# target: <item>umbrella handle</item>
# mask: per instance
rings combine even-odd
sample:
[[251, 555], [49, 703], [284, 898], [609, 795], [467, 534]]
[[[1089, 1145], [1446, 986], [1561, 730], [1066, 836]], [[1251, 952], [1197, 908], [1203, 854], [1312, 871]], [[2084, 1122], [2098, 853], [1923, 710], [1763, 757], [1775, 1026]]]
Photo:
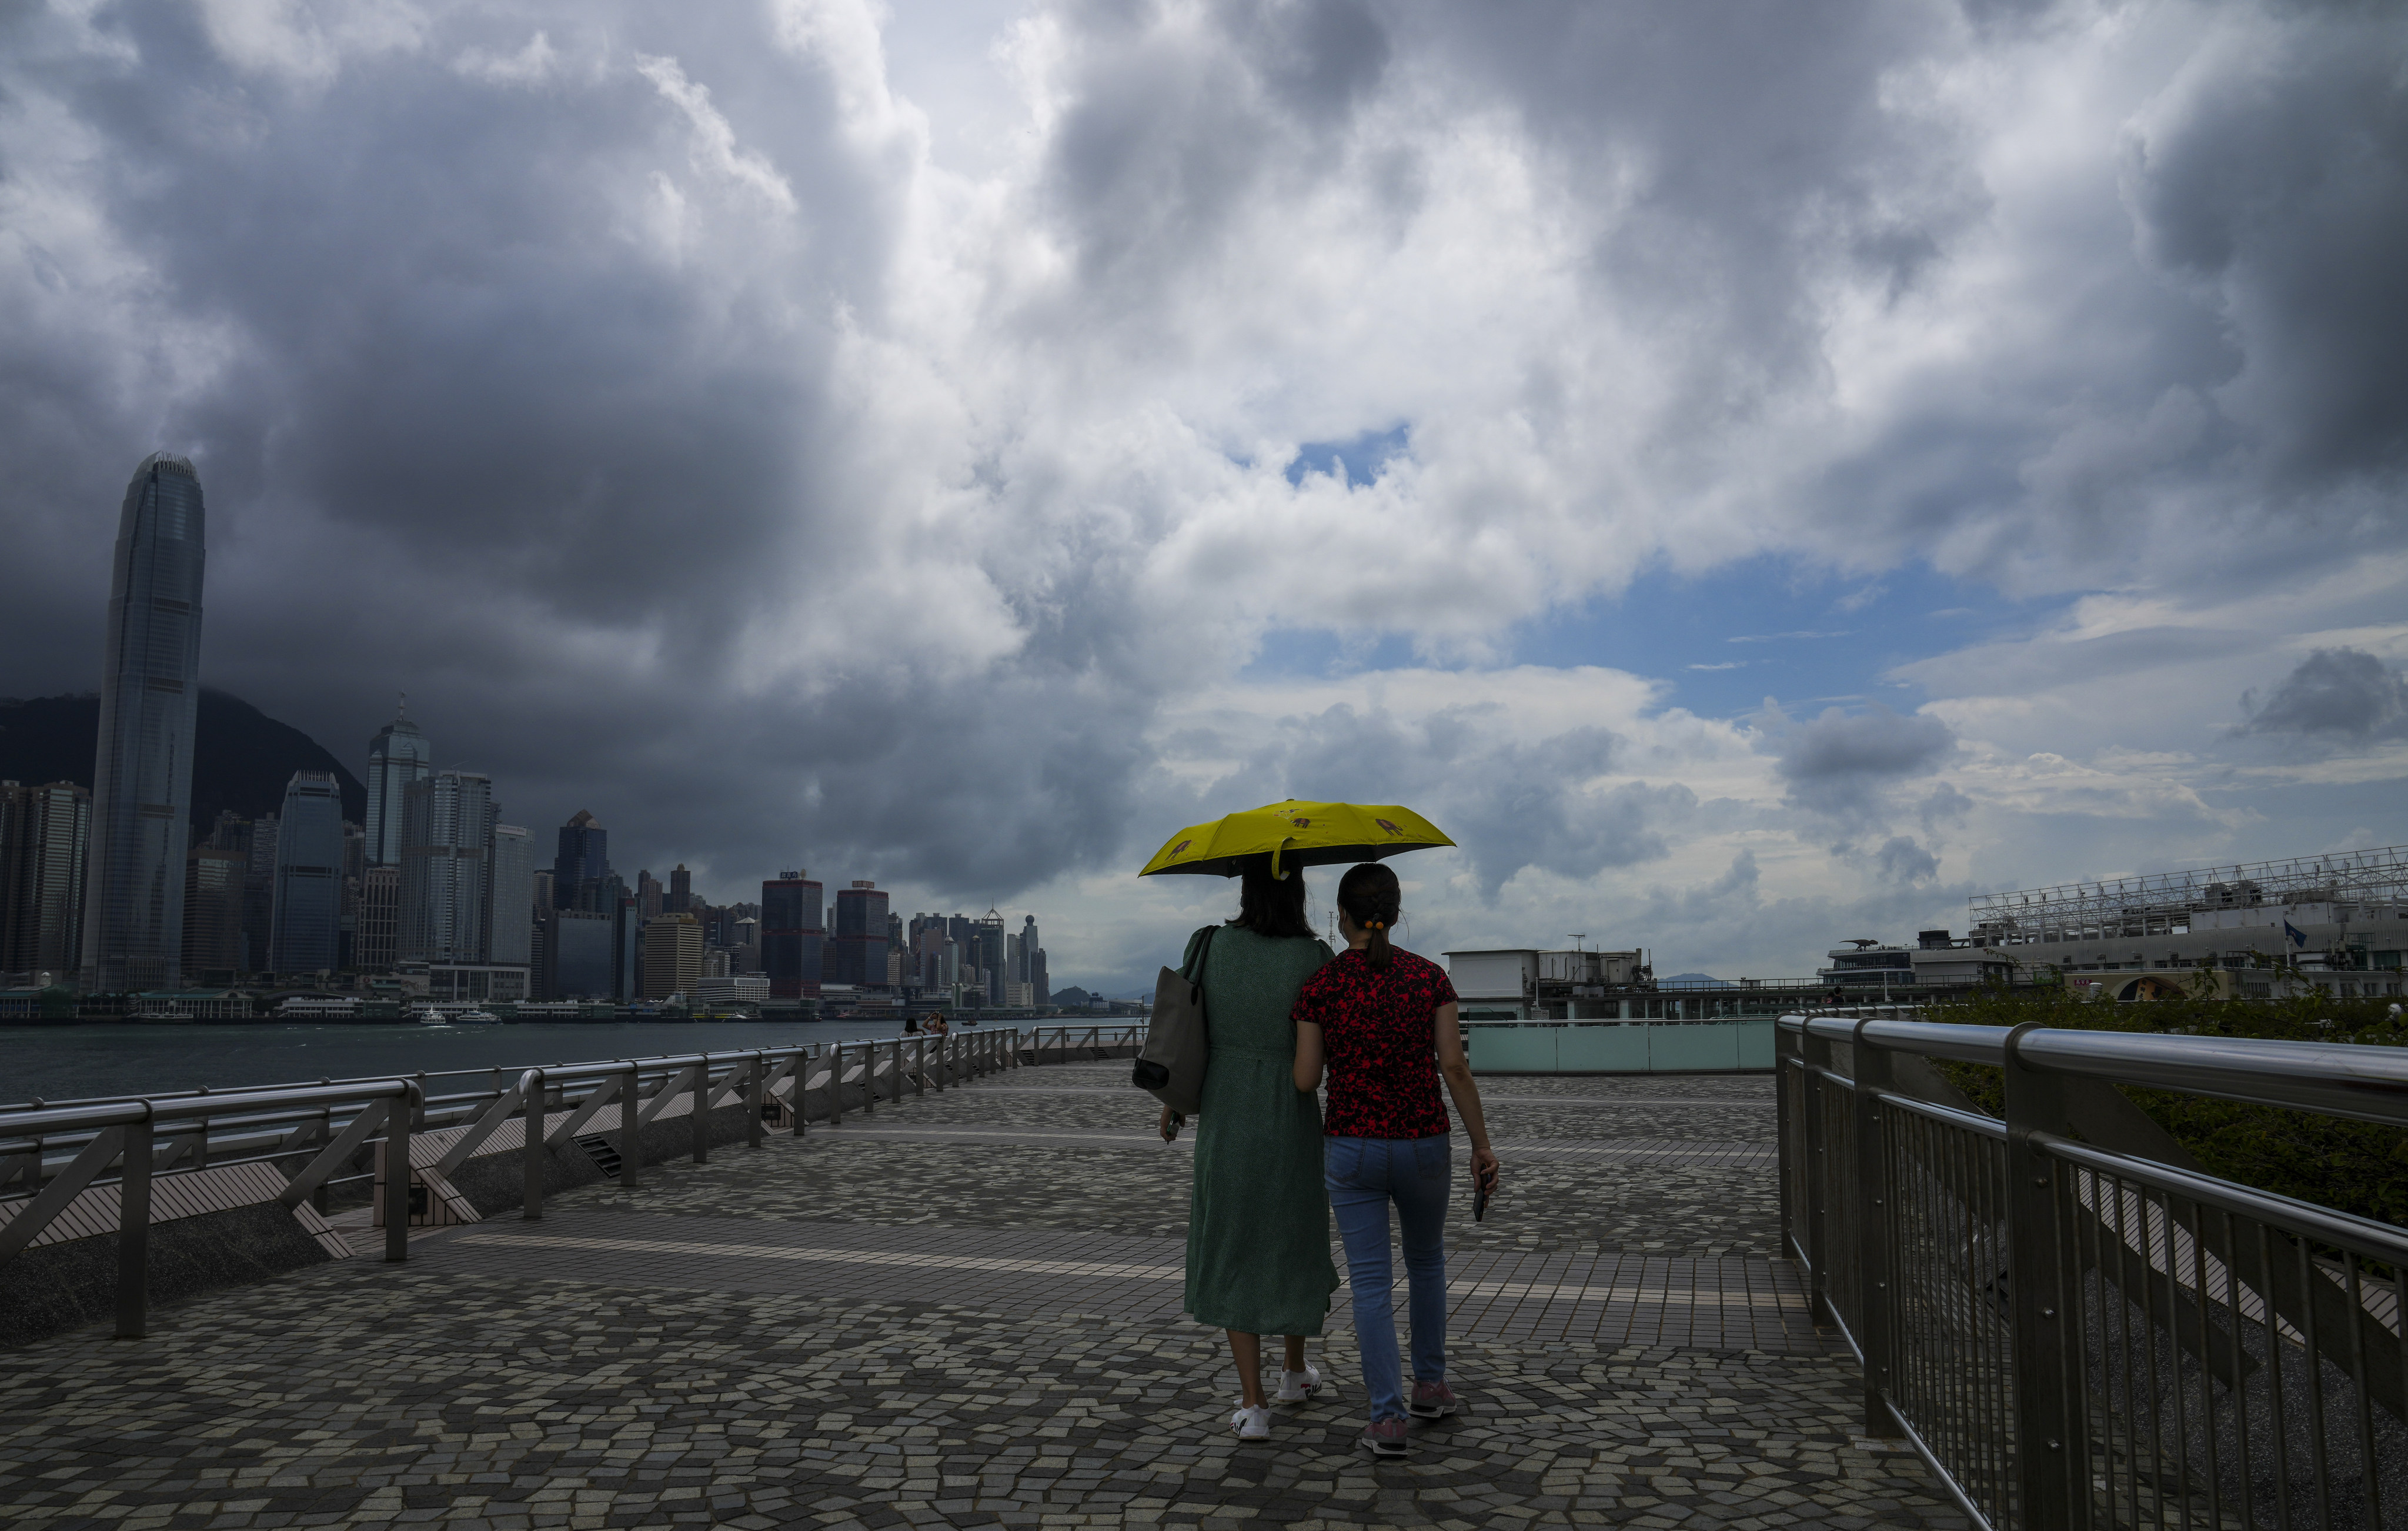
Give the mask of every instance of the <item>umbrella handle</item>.
[[1292, 843], [1294, 837], [1283, 837], [1271, 852], [1271, 876], [1274, 881], [1285, 881], [1289, 874], [1282, 868], [1281, 862], [1282, 855], [1286, 845]]

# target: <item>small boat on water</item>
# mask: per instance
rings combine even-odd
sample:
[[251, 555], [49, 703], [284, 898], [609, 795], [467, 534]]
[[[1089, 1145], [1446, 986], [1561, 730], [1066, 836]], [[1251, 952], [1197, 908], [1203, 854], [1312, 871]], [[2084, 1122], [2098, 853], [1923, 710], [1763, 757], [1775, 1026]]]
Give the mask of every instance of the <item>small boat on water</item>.
[[414, 1016], [418, 1023], [423, 1026], [444, 1027], [450, 1023], [446, 1017], [436, 1011], [420, 1011]]
[[481, 1010], [472, 1010], [451, 1017], [451, 1025], [471, 1025], [500, 1024], [500, 1018], [494, 1014]]

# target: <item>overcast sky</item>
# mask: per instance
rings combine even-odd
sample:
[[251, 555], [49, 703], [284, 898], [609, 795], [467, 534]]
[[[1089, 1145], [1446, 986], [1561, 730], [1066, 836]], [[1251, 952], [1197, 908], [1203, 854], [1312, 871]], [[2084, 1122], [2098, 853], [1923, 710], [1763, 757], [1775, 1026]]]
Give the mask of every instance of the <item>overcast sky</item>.
[[1646, 3], [528, 3], [57, 2], [0, 10], [0, 695], [95, 687], [110, 538], [127, 473], [156, 446], [196, 460], [212, 517], [203, 675], [355, 760], [404, 689], [443, 763], [491, 772], [507, 812], [544, 836], [580, 807], [603, 819], [623, 873], [683, 861], [723, 900], [789, 866], [894, 888], [896, 907], [1038, 912], [1057, 981], [1135, 989], [1233, 889], [1130, 874], [1180, 825], [1285, 796], [1410, 804], [1462, 843], [1402, 860], [1412, 946], [1643, 945], [1664, 971], [1801, 977], [1836, 939], [1963, 924], [1970, 891], [2408, 840], [2408, 11], [2393, 4]]

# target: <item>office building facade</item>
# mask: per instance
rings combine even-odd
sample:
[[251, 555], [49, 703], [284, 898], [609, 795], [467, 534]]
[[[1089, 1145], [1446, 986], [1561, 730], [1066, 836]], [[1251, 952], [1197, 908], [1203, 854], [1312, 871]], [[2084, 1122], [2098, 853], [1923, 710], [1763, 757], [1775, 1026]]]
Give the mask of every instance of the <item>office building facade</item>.
[[390, 971], [399, 960], [398, 946], [401, 869], [399, 865], [369, 867], [362, 875], [357, 912], [354, 962], [361, 970], [379, 973]]
[[115, 992], [174, 988], [179, 983], [192, 766], [197, 703], [206, 526], [201, 484], [189, 460], [156, 452], [138, 467], [125, 494], [113, 554], [80, 950], [81, 981], [88, 991]]
[[491, 869], [489, 960], [495, 963], [521, 964], [531, 962], [535, 893], [532, 835], [523, 827], [496, 824], [493, 830], [489, 865]]
[[342, 862], [345, 846], [339, 789], [332, 773], [302, 770], [290, 778], [283, 800], [274, 863], [268, 970], [281, 975], [334, 971], [341, 965], [338, 941], [342, 901]]
[[408, 787], [405, 793], [398, 952], [403, 960], [476, 963], [485, 961], [490, 935], [490, 848], [495, 817], [489, 778], [478, 773], [444, 770]]
[[231, 983], [246, 964], [241, 926], [242, 899], [248, 854], [222, 850], [206, 844], [196, 847], [188, 855], [182, 966], [186, 982], [199, 984]]
[[555, 907], [578, 909], [592, 913], [611, 913], [620, 889], [608, 859], [608, 833], [589, 811], [580, 810], [558, 830], [556, 856], [552, 868], [552, 902]]
[[822, 985], [824, 907], [822, 884], [809, 878], [802, 869], [763, 882], [760, 922], [761, 962], [773, 999], [818, 998]]
[[540, 999], [614, 1002], [624, 998], [616, 960], [618, 946], [618, 917], [615, 912], [555, 910], [538, 926], [537, 995]]
[[665, 1000], [676, 995], [693, 996], [702, 975], [704, 944], [700, 923], [686, 914], [666, 914], [644, 924], [642, 931], [641, 994], [645, 999]]
[[431, 745], [418, 726], [406, 718], [406, 701], [394, 719], [372, 739], [369, 748], [365, 848], [367, 864], [398, 866], [402, 859], [403, 796], [408, 787], [433, 773]]
[[888, 982], [889, 920], [888, 895], [869, 881], [855, 881], [836, 892], [833, 928], [824, 946], [824, 981], [863, 988], [884, 988]]
[[36, 787], [0, 781], [0, 972], [26, 974], [31, 981], [47, 973], [58, 983], [71, 982], [79, 971], [92, 811], [90, 793], [73, 783], [58, 782]]

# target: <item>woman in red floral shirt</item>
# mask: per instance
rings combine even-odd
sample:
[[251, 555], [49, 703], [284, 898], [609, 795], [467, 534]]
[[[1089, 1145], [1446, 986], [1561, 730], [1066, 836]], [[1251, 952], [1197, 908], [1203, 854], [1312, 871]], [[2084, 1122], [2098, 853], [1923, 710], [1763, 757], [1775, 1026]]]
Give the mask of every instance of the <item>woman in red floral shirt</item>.
[[[1301, 1092], [1318, 1090], [1326, 1065], [1329, 1086], [1324, 1119], [1326, 1189], [1349, 1261], [1355, 1326], [1371, 1416], [1361, 1442], [1377, 1456], [1401, 1456], [1407, 1451], [1407, 1415], [1437, 1419], [1455, 1411], [1458, 1402], [1445, 1381], [1444, 1331], [1446, 1315], [1443, 1227], [1451, 1183], [1450, 1119], [1438, 1090], [1441, 1073], [1471, 1141], [1474, 1177], [1493, 1191], [1498, 1168], [1459, 1032], [1455, 993], [1445, 971], [1413, 954], [1391, 946], [1387, 932], [1398, 917], [1400, 896], [1394, 872], [1376, 862], [1355, 865], [1342, 879], [1337, 900], [1348, 949], [1305, 981], [1293, 1012], [1297, 1033], [1294, 1082]], [[1390, 1293], [1389, 1206], [1396, 1206], [1407, 1272], [1413, 1382], [1410, 1403], [1404, 1396]]]

